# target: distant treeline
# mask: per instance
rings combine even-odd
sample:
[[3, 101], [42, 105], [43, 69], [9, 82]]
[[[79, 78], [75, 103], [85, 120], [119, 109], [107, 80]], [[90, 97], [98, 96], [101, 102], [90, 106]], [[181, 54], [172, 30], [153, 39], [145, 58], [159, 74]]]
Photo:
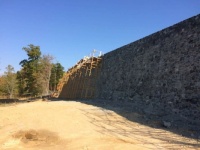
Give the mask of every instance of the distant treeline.
[[56, 91], [58, 82], [62, 77], [64, 73], [64, 67], [59, 63], [53, 63], [54, 57], [48, 54], [49, 55], [42, 55], [41, 51], [39, 46], [35, 46], [31, 44], [27, 46], [29, 47], [23, 47], [23, 49], [27, 54], [28, 58], [23, 60], [19, 63], [21, 66], [21, 70], [15, 72], [13, 66], [9, 65], [6, 68], [6, 70], [3, 75], [0, 76], [0, 97], [5, 97], [9, 98], [18, 97], [24, 97], [28, 96], [33, 97], [40, 96], [49, 95], [51, 92]]

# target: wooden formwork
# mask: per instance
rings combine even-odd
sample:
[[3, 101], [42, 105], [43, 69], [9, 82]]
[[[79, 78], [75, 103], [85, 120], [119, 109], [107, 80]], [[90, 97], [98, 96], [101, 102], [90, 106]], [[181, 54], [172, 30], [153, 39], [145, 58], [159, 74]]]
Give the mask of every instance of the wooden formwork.
[[92, 56], [88, 58], [80, 60], [75, 66], [71, 68], [67, 71], [62, 79], [61, 79], [59, 84], [58, 87], [59, 98], [74, 99], [91, 99], [95, 97], [96, 89], [96, 82], [100, 71], [101, 65], [102, 57], [96, 57]]

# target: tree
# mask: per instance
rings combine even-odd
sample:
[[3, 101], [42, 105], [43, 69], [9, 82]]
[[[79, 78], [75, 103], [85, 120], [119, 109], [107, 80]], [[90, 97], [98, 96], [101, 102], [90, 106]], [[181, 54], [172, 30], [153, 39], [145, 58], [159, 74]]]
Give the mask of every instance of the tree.
[[42, 95], [49, 95], [49, 84], [51, 75], [52, 65], [53, 57], [50, 55], [43, 55], [43, 56], [40, 61], [40, 74], [39, 79], [38, 81], [40, 82], [42, 89]]
[[63, 76], [64, 72], [64, 68], [60, 63], [56, 63], [55, 65], [54, 63], [51, 71], [50, 84], [49, 82], [50, 87], [49, 85], [51, 91], [56, 91], [58, 83], [59, 83], [59, 81]]
[[20, 96], [24, 95], [25, 92], [26, 94], [26, 75], [24, 70], [22, 69], [19, 71], [17, 71], [17, 75], [15, 76], [17, 76], [17, 80], [18, 92]]
[[[38, 95], [42, 93], [42, 89], [40, 86], [40, 82], [39, 84], [38, 79], [40, 76], [39, 67], [40, 69], [39, 62], [39, 61], [41, 57], [41, 53], [40, 48], [39, 46], [35, 46], [32, 44], [31, 44], [27, 46], [29, 47], [23, 47], [23, 50], [27, 53], [28, 57], [28, 59], [25, 59], [20, 62], [20, 64], [22, 67], [22, 68], [21, 72], [18, 72], [18, 82], [20, 82], [21, 84], [21, 88], [23, 89], [20, 89], [20, 93], [24, 95], [29, 95], [34, 96]], [[22, 80], [23, 80], [24, 83], [22, 83]]]
[[25, 59], [20, 62], [20, 64], [22, 67], [22, 68], [17, 74], [18, 84], [20, 96], [21, 95], [39, 96], [44, 95], [49, 95], [49, 84], [51, 73], [52, 66], [53, 56], [49, 55], [45, 55], [41, 56], [40, 46], [35, 46], [31, 44], [27, 46], [29, 47], [25, 47], [24, 46], [23, 51], [24, 49], [28, 56], [28, 59]]
[[5, 76], [1, 75], [3, 76], [0, 76], [0, 96], [5, 96], [6, 94], [5, 81]]
[[[23, 51], [24, 49], [27, 53], [29, 62], [30, 61], [34, 61], [37, 60], [41, 57], [41, 53], [40, 48], [39, 46], [34, 46], [33, 44], [29, 44], [31, 45], [27, 45], [30, 47], [23, 47]], [[25, 61], [27, 61], [26, 59]]]
[[1, 93], [2, 93], [6, 94], [9, 98], [13, 98], [13, 96], [16, 91], [17, 84], [16, 75], [14, 69], [11, 65], [9, 65], [6, 67], [6, 71], [5, 71], [3, 76], [1, 78], [1, 88], [0, 86]]

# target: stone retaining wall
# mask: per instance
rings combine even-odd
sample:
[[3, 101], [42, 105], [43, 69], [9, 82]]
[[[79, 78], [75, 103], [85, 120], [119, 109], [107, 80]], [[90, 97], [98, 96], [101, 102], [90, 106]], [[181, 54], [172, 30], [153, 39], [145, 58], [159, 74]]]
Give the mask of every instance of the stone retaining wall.
[[[104, 55], [100, 78], [98, 82], [98, 89], [99, 93], [96, 97], [99, 99], [103, 99], [119, 101], [131, 101], [134, 103], [138, 103], [138, 107], [141, 107], [147, 113], [158, 114], [164, 117], [165, 115], [170, 113], [179, 115], [183, 119], [187, 120], [194, 124], [200, 124], [200, 48], [200, 15], [198, 15], [193, 17], [144, 38], [129, 44], [110, 52]], [[173, 122], [173, 117], [168, 115], [167, 120]]]

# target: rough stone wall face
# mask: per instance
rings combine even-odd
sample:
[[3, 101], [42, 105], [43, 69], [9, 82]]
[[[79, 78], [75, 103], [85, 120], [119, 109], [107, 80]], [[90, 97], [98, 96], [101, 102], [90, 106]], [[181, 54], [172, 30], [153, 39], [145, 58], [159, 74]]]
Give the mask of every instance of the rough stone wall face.
[[101, 99], [120, 100], [118, 101], [129, 100], [135, 102], [141, 102], [149, 108], [153, 110], [159, 109], [164, 112], [170, 112], [170, 111], [182, 114], [186, 117], [200, 121], [200, 110], [200, 14], [191, 18], [165, 29], [139, 40], [112, 51], [104, 55], [98, 88], [99, 94], [96, 96]]

